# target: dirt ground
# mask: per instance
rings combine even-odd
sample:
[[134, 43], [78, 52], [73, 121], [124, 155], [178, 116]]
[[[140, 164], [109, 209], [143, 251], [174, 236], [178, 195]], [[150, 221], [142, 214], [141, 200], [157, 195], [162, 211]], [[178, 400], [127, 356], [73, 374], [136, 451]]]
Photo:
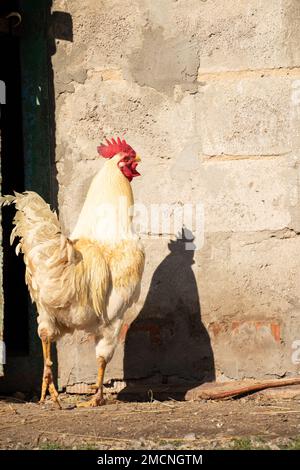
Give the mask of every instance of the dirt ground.
[[161, 402], [154, 400], [148, 403], [128, 402], [121, 402], [114, 399], [108, 400], [107, 404], [99, 408], [82, 409], [76, 408], [71, 409], [73, 404], [84, 399], [82, 396], [62, 395], [61, 398], [64, 409], [60, 411], [49, 400], [43, 405], [11, 397], [2, 397], [0, 403], [0, 449], [99, 449], [107, 450], [116, 449], [300, 449], [300, 399], [291, 399], [267, 398], [259, 393], [245, 398], [222, 401], [207, 401], [181, 402], [170, 400]]

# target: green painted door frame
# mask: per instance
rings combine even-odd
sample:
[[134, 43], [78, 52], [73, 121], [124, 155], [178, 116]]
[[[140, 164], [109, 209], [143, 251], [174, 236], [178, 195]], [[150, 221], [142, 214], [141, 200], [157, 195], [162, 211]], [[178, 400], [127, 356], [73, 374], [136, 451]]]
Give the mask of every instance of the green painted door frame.
[[[52, 161], [53, 149], [53, 124], [54, 116], [53, 87], [49, 35], [48, 36], [51, 12], [52, 0], [19, 0], [19, 11], [22, 17], [22, 25], [20, 35], [20, 50], [22, 90], [23, 136], [25, 175], [25, 189], [38, 192], [46, 200], [53, 203], [52, 190], [52, 170], [55, 166]], [[29, 354], [25, 356], [7, 358], [4, 380], [0, 380], [0, 390], [33, 390], [39, 386], [42, 370], [42, 358], [40, 342], [37, 332], [36, 310], [29, 301]]]
[[52, 120], [51, 113], [52, 109], [50, 87], [49, 81], [52, 77], [52, 72], [50, 60], [49, 32], [49, 24], [51, 12], [51, 0], [22, 0], [20, 10], [23, 21], [23, 31], [21, 35], [21, 59], [23, 114], [25, 175], [26, 187], [36, 191], [48, 201], [51, 195], [51, 149], [52, 135], [51, 124]]
[[[4, 312], [3, 286], [2, 276], [3, 276], [2, 268], [3, 264], [3, 249], [1, 244], [0, 249], [0, 258], [1, 262], [0, 267], [1, 265], [0, 276], [0, 377], [2, 377], [4, 372], [4, 365], [6, 361], [6, 357], [5, 344], [3, 338], [3, 326], [4, 320], [3, 316]], [[0, 84], [1, 89], [0, 90], [0, 114], [1, 112], [1, 106], [5, 104], [5, 85], [2, 81]], [[1, 128], [0, 130], [0, 158], [1, 156]], [[1, 234], [1, 242], [2, 240], [2, 230], [0, 225]], [[2, 182], [0, 178], [0, 191]], [[0, 223], [1, 225], [1, 213], [0, 215]], [[0, 161], [1, 163], [1, 158]], [[1, 166], [0, 169], [1, 171]]]
[[[52, 148], [51, 113], [52, 109], [49, 81], [52, 76], [48, 35], [52, 1], [44, 0], [21, 0], [20, 5], [20, 12], [22, 16], [23, 30], [21, 36], [20, 52], [22, 80], [23, 139], [25, 174], [25, 188], [39, 193], [46, 201], [51, 202], [51, 162]], [[40, 340], [37, 335], [36, 309], [32, 306], [30, 310], [29, 332], [30, 336], [30, 360], [41, 356]]]

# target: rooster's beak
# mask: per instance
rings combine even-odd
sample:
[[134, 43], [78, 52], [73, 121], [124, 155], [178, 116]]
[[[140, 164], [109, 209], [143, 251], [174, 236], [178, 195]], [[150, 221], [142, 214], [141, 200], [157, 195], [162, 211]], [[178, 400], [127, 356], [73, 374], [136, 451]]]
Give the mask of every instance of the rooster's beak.
[[141, 162], [141, 159], [139, 155], [136, 155], [135, 160], [135, 162]]

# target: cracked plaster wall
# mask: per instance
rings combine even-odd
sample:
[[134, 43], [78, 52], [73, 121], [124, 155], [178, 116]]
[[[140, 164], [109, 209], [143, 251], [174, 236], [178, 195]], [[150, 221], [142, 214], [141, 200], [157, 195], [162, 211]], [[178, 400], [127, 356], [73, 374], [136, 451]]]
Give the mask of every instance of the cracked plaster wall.
[[[204, 208], [205, 232], [203, 248], [195, 252], [193, 270], [200, 300], [202, 329], [191, 341], [190, 355], [173, 367], [170, 373], [176, 380], [181, 378], [199, 381], [208, 377], [205, 362], [208, 351], [196, 349], [204, 337], [203, 328], [209, 332], [217, 378], [231, 378], [279, 376], [298, 373], [298, 366], [292, 363], [292, 342], [300, 338], [300, 239], [299, 175], [300, 125], [300, 2], [296, 0], [164, 0], [53, 0], [53, 10], [68, 12], [72, 17], [74, 38], [72, 43], [58, 39], [53, 59], [56, 99], [56, 154], [59, 188], [60, 215], [66, 234], [73, 228], [91, 178], [102, 165], [95, 149], [104, 136], [124, 135], [142, 157], [141, 171], [144, 176], [133, 183], [136, 200], [145, 204], [160, 203], [176, 204], [201, 202]], [[170, 318], [179, 306], [148, 295], [153, 274], [170, 253], [167, 239], [158, 239], [153, 232], [151, 238], [145, 241], [147, 260], [141, 298], [132, 315], [142, 310], [145, 301], [156, 310], [144, 322], [146, 328], [131, 332], [132, 350], [141, 355], [141, 347], [146, 343], [143, 374], [132, 364], [132, 378], [168, 375], [167, 367], [161, 371], [158, 358], [151, 360], [159, 348], [163, 357], [170, 357], [185, 346], [175, 334], [180, 324]], [[96, 373], [92, 339], [66, 337], [58, 346], [61, 386], [92, 382]], [[108, 378], [123, 379], [126, 362], [126, 331], [108, 370]], [[181, 315], [200, 315], [195, 292], [186, 291]], [[158, 334], [151, 337], [151, 332], [158, 324]], [[197, 361], [192, 355], [197, 350]]]

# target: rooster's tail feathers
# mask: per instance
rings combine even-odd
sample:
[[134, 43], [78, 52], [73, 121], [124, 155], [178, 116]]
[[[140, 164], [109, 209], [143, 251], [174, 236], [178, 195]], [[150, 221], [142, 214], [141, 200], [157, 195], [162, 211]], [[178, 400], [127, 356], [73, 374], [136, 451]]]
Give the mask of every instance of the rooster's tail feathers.
[[64, 308], [75, 295], [73, 278], [74, 266], [72, 261], [76, 256], [72, 243], [61, 233], [60, 223], [55, 212], [51, 210], [49, 205], [35, 192], [28, 191], [20, 194], [16, 192], [12, 195], [0, 197], [0, 206], [15, 204], [16, 212], [13, 222], [14, 226], [10, 239], [11, 245], [17, 237], [19, 241], [16, 247], [16, 255], [20, 252], [24, 254], [24, 260], [26, 267], [25, 279], [33, 301], [46, 305], [51, 308]]
[[10, 242], [12, 245], [16, 237], [21, 241], [17, 247], [18, 251], [23, 251], [23, 244], [25, 249], [27, 245], [31, 245], [34, 241], [35, 246], [40, 242], [45, 241], [54, 236], [60, 231], [60, 225], [56, 213], [51, 210], [49, 205], [36, 193], [31, 191], [21, 193], [14, 192], [14, 195], [8, 195], [0, 197], [0, 206], [4, 206], [14, 204], [16, 209], [16, 213], [13, 221], [14, 225], [10, 238]]

